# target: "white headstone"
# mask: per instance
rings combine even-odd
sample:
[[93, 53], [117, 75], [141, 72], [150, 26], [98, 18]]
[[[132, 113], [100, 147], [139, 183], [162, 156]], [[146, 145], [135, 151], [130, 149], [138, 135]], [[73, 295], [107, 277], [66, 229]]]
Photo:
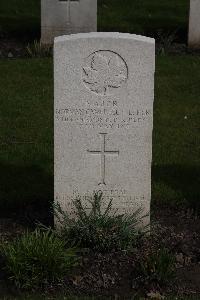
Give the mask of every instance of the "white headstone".
[[155, 47], [154, 39], [136, 35], [116, 33], [91, 33], [59, 37], [55, 39], [54, 52], [55, 84], [55, 199], [65, 210], [70, 210], [71, 200], [79, 195], [84, 199], [91, 196], [94, 191], [102, 191], [106, 202], [113, 198], [113, 208], [117, 208], [119, 213], [135, 211], [138, 207], [143, 207], [145, 213], [150, 212], [151, 186], [152, 136], [153, 122], [153, 116]]
[[41, 0], [41, 42], [44, 44], [49, 44], [53, 43], [54, 38], [61, 35], [74, 33], [89, 32], [95, 32], [97, 29], [97, 0]]
[[200, 49], [200, 0], [190, 0], [190, 8], [189, 27], [189, 33], [188, 44], [190, 48], [195, 48]]

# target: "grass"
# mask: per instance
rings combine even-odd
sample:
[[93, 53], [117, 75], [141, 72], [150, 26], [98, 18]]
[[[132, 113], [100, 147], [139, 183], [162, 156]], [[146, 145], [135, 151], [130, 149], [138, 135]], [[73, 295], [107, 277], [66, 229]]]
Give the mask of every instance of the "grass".
[[[142, 213], [142, 209], [138, 209], [130, 214], [128, 215], [117, 215], [113, 213], [112, 200], [105, 206], [104, 200], [101, 193], [94, 193], [94, 195], [86, 201], [82, 201], [80, 198], [73, 201], [73, 208], [75, 215], [74, 219], [71, 218], [71, 214], [66, 211], [63, 211], [60, 205], [56, 204], [54, 209], [59, 229], [59, 235], [61, 239], [66, 241], [66, 245], [74, 245], [83, 249], [89, 249], [99, 253], [110, 253], [114, 251], [129, 251], [138, 245], [138, 243], [142, 236], [149, 231], [148, 226], [139, 229], [139, 226], [144, 218]], [[87, 210], [89, 206], [91, 209]]]
[[180, 31], [180, 35], [186, 37], [187, 33], [188, 22], [189, 6], [189, 0], [151, 0], [153, 1], [145, 0], [99, 0], [99, 6], [98, 19], [99, 21], [98, 26], [100, 31], [117, 31], [151, 35], [155, 36], [157, 32], [161, 31], [166, 33], [167, 32]]
[[4, 60], [0, 60], [0, 68], [3, 75], [0, 80], [1, 92], [1, 98], [0, 109], [1, 113], [0, 150], [0, 167], [1, 171], [0, 176], [1, 186], [0, 190], [1, 208], [3, 207], [5, 212], [10, 207], [13, 212], [16, 208], [15, 203], [19, 207], [23, 207], [28, 204], [37, 203], [38, 208], [53, 198], [53, 93], [52, 64], [50, 59], [26, 59], [12, 61]]
[[15, 35], [21, 36], [38, 37], [40, 36], [40, 0], [33, 0], [29, 1], [25, 0], [0, 0], [0, 34], [12, 36]]
[[33, 232], [27, 232], [15, 240], [2, 245], [1, 254], [5, 261], [5, 269], [7, 278], [17, 289], [22, 290], [37, 291], [54, 284], [62, 284], [65, 277], [78, 263], [78, 259], [76, 255], [75, 249], [67, 249], [64, 241], [59, 238], [51, 231], [44, 231], [37, 229]]
[[[1, 117], [0, 122], [0, 183], [0, 203], [1, 213], [14, 211], [18, 208], [26, 208], [33, 203], [36, 203], [37, 207], [42, 206], [49, 201], [53, 201], [53, 81], [52, 62], [51, 59], [32, 59], [0, 60], [1, 73], [5, 75], [0, 77], [1, 98], [0, 107]], [[199, 90], [200, 72], [200, 56], [163, 56], [157, 58], [156, 69], [153, 147], [152, 192], [154, 202], [171, 204], [183, 203], [193, 207], [199, 207], [200, 189], [200, 138], [199, 134], [200, 96]]]
[[199, 154], [200, 150], [199, 121], [200, 105], [199, 107], [200, 95], [199, 91], [200, 69], [200, 57], [186, 56], [166, 56], [157, 58], [156, 74], [154, 117], [153, 159], [153, 174], [152, 187], [154, 200], [163, 201], [167, 203], [172, 202], [184, 202], [194, 207], [200, 208], [199, 200], [200, 196], [200, 159]]
[[[189, 4], [189, 0], [151, 0], [153, 1], [145, 0], [98, 0], [98, 31], [115, 31], [136, 33], [150, 35], [156, 35], [157, 32], [161, 31], [167, 33], [178, 30], [181, 37], [186, 40], [188, 24]], [[40, 0], [8, 0], [0, 0], [0, 33], [7, 35], [16, 35], [32, 37], [40, 37]]]
[[168, 249], [164, 248], [163, 248], [156, 250], [156, 253], [152, 253], [141, 262], [139, 264], [139, 271], [145, 279], [145, 285], [147, 281], [149, 286], [153, 282], [162, 287], [167, 285], [168, 284], [173, 282], [175, 277], [175, 258], [174, 254], [170, 253]]

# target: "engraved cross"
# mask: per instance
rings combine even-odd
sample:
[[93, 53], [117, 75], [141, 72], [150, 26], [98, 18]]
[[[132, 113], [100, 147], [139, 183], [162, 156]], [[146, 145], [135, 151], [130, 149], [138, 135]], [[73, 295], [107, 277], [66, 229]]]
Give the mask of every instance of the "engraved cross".
[[101, 157], [101, 183], [100, 181], [99, 185], [101, 184], [106, 185], [105, 180], [106, 160], [106, 156], [108, 155], [117, 156], [119, 155], [119, 151], [110, 151], [106, 150], [106, 137], [107, 133], [100, 133], [101, 138], [102, 140], [101, 145], [101, 149], [99, 152], [98, 150], [96, 151], [86, 150], [91, 154], [96, 155], [100, 155]]

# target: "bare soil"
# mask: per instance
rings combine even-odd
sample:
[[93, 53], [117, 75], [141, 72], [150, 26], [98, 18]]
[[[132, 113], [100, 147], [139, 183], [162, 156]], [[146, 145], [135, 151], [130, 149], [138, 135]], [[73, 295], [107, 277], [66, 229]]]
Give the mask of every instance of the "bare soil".
[[[191, 210], [184, 210], [161, 207], [154, 207], [152, 217], [151, 236], [140, 242], [130, 253], [122, 252], [103, 254], [93, 253], [89, 251], [81, 252], [81, 263], [65, 281], [65, 288], [67, 292], [79, 295], [95, 295], [123, 297], [129, 299], [134, 295], [144, 295], [153, 292], [162, 295], [196, 295], [200, 296], [200, 218]], [[138, 269], [138, 262], [146, 256], [151, 251], [156, 251], [161, 247], [166, 247], [174, 254], [176, 261], [175, 279], [166, 286], [159, 286], [155, 282], [147, 280], [139, 276]], [[10, 240], [21, 234], [26, 230], [25, 226], [13, 221], [12, 219], [0, 219], [0, 237], [2, 241]], [[51, 294], [57, 292], [57, 287], [50, 287], [49, 291]]]
[[12, 39], [7, 39], [4, 38], [0, 39], [0, 58], [16, 58], [25, 57], [27, 56], [26, 52], [27, 54], [26, 48], [28, 44], [28, 41], [24, 40]]

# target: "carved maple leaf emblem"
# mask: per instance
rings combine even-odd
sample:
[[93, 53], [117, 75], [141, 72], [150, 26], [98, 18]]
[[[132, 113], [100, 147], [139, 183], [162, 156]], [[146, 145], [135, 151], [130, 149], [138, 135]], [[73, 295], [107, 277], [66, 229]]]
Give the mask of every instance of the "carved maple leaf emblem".
[[98, 53], [95, 53], [92, 58], [91, 60], [91, 64], [89, 67], [85, 67], [83, 68], [84, 74], [84, 82], [88, 85], [91, 90], [92, 91], [97, 93], [100, 94], [106, 95], [109, 88], [119, 88], [122, 84], [127, 78], [126, 73], [124, 66], [121, 62], [117, 55], [112, 57], [113, 58], [108, 58]]

